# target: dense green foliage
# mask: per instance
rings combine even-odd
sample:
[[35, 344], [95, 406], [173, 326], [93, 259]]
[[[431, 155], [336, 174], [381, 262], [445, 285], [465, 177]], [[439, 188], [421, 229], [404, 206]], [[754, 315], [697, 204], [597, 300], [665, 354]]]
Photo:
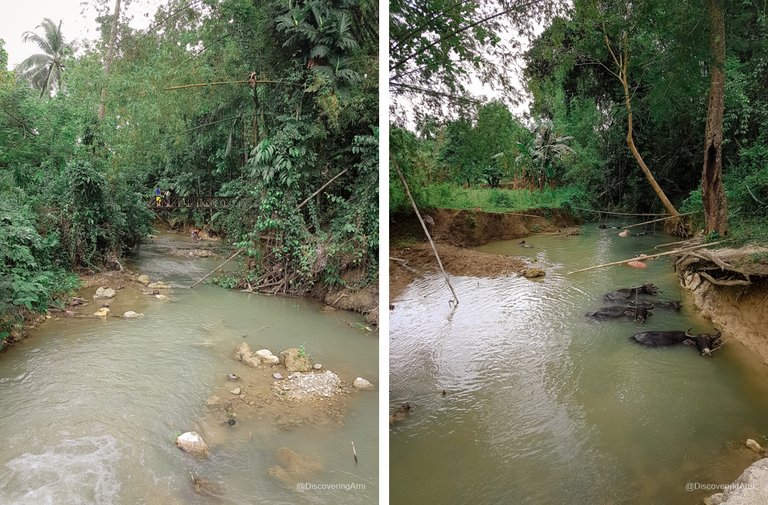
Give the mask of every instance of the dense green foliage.
[[[391, 159], [401, 166], [420, 205], [463, 201], [462, 206], [490, 208], [482, 192], [459, 190], [476, 184], [499, 185], [498, 194], [504, 194], [504, 188], [572, 187], [567, 193], [584, 207], [633, 212], [657, 212], [663, 209], [627, 146], [627, 110], [622, 86], [605, 39], [609, 39], [614, 52], [624, 39], [629, 58], [628, 71], [634, 127], [634, 141], [657, 181], [681, 212], [701, 211], [701, 178], [709, 77], [709, 41], [707, 12], [702, 2], [669, 2], [658, 0], [636, 3], [614, 0], [579, 0], [562, 16], [551, 18], [525, 54], [524, 82], [532, 98], [530, 117], [510, 120], [498, 102], [466, 107], [447, 113], [435, 108], [433, 118], [419, 118], [415, 134], [394, 127], [392, 131]], [[768, 140], [768, 94], [764, 93], [768, 80], [768, 7], [765, 0], [750, 0], [726, 4], [726, 67], [723, 160], [731, 229], [738, 235], [764, 239], [768, 236]], [[395, 210], [408, 205], [396, 174], [390, 174], [391, 204]], [[436, 183], [453, 184], [450, 197], [434, 198], [435, 193], [447, 195], [450, 191]], [[693, 217], [701, 228], [701, 213]]]
[[[24, 239], [29, 252], [20, 257], [4, 252], [3, 278], [22, 291], [3, 291], [1, 313], [14, 306], [43, 311], [54, 291], [44, 273], [118, 267], [118, 259], [151, 231], [154, 213], [147, 206], [157, 185], [175, 196], [230, 196], [234, 204], [218, 211], [186, 209], [160, 211], [164, 220], [201, 227], [225, 236], [230, 243], [245, 250], [246, 268], [231, 285], [262, 291], [301, 294], [319, 282], [341, 284], [343, 271], [356, 267], [368, 272], [368, 282], [377, 278], [378, 234], [378, 120], [377, 3], [357, 0], [312, 0], [300, 2], [235, 0], [170, 1], [158, 9], [149, 30], [134, 31], [122, 17], [115, 26], [108, 0], [101, 0], [101, 40], [85, 43], [76, 57], [66, 48], [57, 53], [56, 81], [38, 87], [37, 59], [15, 72], [0, 72], [0, 169], [3, 173], [2, 200], [23, 202], [1, 225], [10, 243]], [[113, 26], [117, 31], [115, 57], [107, 77], [102, 63]], [[63, 42], [67, 27], [46, 22], [40, 38]], [[101, 121], [96, 112], [103, 95], [106, 114]], [[0, 44], [0, 62], [5, 68], [6, 55]], [[166, 89], [175, 85], [196, 85], [179, 89]]]

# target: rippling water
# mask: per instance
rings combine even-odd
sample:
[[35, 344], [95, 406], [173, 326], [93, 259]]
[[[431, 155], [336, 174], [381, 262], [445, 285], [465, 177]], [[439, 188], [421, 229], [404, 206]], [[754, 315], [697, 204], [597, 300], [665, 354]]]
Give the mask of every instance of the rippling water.
[[659, 298], [684, 300], [680, 314], [657, 309], [642, 329], [710, 330], [710, 323], [696, 314], [688, 293], [681, 291], [669, 260], [654, 260], [645, 271], [622, 266], [570, 275], [565, 272], [601, 263], [629, 258], [641, 251], [651, 255], [655, 244], [672, 241], [663, 237], [636, 236], [621, 240], [616, 231], [585, 226], [581, 237], [536, 236], [526, 240], [535, 248], [524, 248], [516, 241], [494, 242], [478, 249], [501, 254], [528, 255], [548, 271], [541, 282], [515, 277], [484, 279], [455, 276], [451, 279], [461, 302], [455, 311], [447, 304], [450, 296], [441, 277], [434, 275], [415, 281], [395, 303], [390, 326], [391, 407], [407, 401], [414, 407], [409, 417], [390, 431], [391, 503], [534, 503], [693, 503], [709, 493], [685, 491], [686, 482], [728, 483], [750, 462], [751, 453], [742, 447], [745, 437], [760, 439], [766, 434], [768, 371], [734, 340], [710, 359], [701, 358], [690, 346], [652, 349], [629, 342], [628, 337], [641, 328], [631, 321], [591, 321], [583, 315], [602, 306], [604, 292], [652, 281], [663, 290]]
[[[246, 340], [254, 350], [266, 347], [276, 352], [282, 348], [304, 345], [313, 358], [349, 381], [362, 375], [377, 385], [377, 338], [353, 327], [361, 319], [349, 313], [320, 314], [320, 306], [304, 300], [250, 295], [203, 285], [192, 290], [184, 289], [224, 259], [189, 260], [167, 257], [167, 249], [182, 238], [162, 235], [134, 260], [138, 270], [177, 286], [171, 304], [121, 290], [112, 302], [113, 314], [132, 309], [147, 316], [136, 320], [56, 320], [43, 325], [34, 335], [0, 356], [0, 504], [126, 504], [375, 503], [377, 498], [378, 450], [376, 393], [362, 392], [352, 398], [343, 426], [303, 426], [282, 432], [269, 417], [240, 422], [213, 446], [209, 460], [196, 460], [174, 446], [176, 433], [205, 426], [206, 398], [226, 385], [225, 375], [243, 366], [230, 358], [236, 345]], [[323, 490], [299, 492], [274, 481], [267, 472], [276, 462], [275, 451], [285, 446], [321, 462], [326, 470], [311, 481], [324, 484], [358, 484], [356, 490]], [[215, 484], [215, 491], [206, 496], [193, 493], [190, 472]], [[353, 464], [349, 441], [354, 439], [361, 464]]]

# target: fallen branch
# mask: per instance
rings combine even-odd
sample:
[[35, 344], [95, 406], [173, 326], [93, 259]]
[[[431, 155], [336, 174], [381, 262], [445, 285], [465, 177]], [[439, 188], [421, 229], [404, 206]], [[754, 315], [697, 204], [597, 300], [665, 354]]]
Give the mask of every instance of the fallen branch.
[[350, 169], [348, 168], [342, 171], [335, 176], [324, 184], [316, 191], [308, 197], [298, 205], [297, 210], [300, 209], [310, 200], [339, 177], [347, 172]]
[[654, 223], [671, 219], [678, 218], [689, 215], [696, 214], [696, 212], [691, 212], [683, 214], [674, 215], [661, 218], [643, 222], [625, 226], [620, 229], [627, 229], [644, 225]]
[[244, 249], [239, 249], [226, 260], [207, 274], [192, 285], [191, 285], [189, 289], [193, 288], [214, 273], [224, 266], [224, 265], [244, 251]]
[[640, 255], [629, 259], [613, 262], [597, 265], [569, 272], [566, 275], [582, 272], [604, 267], [625, 264], [634, 261], [643, 261], [660, 257], [673, 255], [692, 250], [716, 245], [726, 241], [725, 240], [705, 244], [701, 244], [694, 246], [652, 255]]
[[415, 268], [408, 266], [408, 261], [403, 259], [392, 257], [390, 255], [389, 259], [398, 263], [403, 268], [408, 271], [412, 273], [417, 274], [419, 273]]
[[697, 271], [696, 273], [702, 278], [708, 281], [713, 284], [721, 286], [748, 286], [752, 284], [749, 280], [733, 279], [728, 280], [726, 279], [717, 279], [713, 277], [709, 274], [703, 271]]
[[394, 161], [394, 166], [397, 172], [412, 206], [427, 238], [430, 244], [440, 269], [453, 296], [453, 300], [457, 306], [459, 301], [453, 287], [450, 282], [449, 278], [443, 267], [442, 263], [434, 243], [426, 225], [411, 194], [408, 184], [397, 163]]

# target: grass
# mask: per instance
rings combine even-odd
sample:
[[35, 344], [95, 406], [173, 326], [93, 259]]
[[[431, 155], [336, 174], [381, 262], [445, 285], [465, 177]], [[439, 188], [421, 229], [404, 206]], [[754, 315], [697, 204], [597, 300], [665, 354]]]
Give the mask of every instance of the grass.
[[577, 188], [571, 187], [566, 187], [551, 189], [547, 188], [541, 191], [517, 190], [490, 188], [464, 188], [448, 184], [438, 184], [424, 187], [419, 195], [421, 203], [424, 207], [455, 209], [478, 209], [488, 212], [518, 212], [526, 210], [543, 208], [556, 209], [568, 206], [581, 196], [581, 192]]

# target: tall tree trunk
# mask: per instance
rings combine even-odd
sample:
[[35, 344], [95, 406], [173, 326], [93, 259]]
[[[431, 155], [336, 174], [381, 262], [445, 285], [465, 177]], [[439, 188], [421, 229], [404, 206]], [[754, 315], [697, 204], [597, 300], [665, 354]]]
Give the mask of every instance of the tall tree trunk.
[[627, 134], [626, 141], [630, 150], [654, 191], [662, 203], [668, 213], [673, 216], [678, 216], [679, 213], [667, 197], [664, 192], [655, 179], [636, 147], [633, 138], [633, 118], [631, 100], [631, 95], [629, 90], [627, 69], [629, 56], [628, 49], [627, 35], [625, 33], [619, 48], [619, 52], [618, 57], [613, 50], [609, 39], [607, 35], [604, 36], [605, 43], [617, 67], [618, 74], [614, 73], [621, 83], [623, 88], [628, 119]]
[[110, 37], [104, 64], [104, 73], [105, 79], [102, 89], [98, 111], [98, 117], [99, 121], [103, 120], [105, 116], [105, 106], [109, 76], [115, 50], [116, 38], [120, 14], [121, 0], [115, 0], [114, 14], [110, 31]]
[[710, 66], [710, 88], [705, 136], [704, 159], [702, 178], [702, 195], [704, 207], [706, 232], [716, 232], [721, 235], [726, 235], [728, 231], [727, 220], [727, 203], [722, 182], [722, 150], [723, 132], [725, 65], [725, 50], [724, 5], [722, 0], [706, 0], [706, 7], [709, 15], [711, 61]]

